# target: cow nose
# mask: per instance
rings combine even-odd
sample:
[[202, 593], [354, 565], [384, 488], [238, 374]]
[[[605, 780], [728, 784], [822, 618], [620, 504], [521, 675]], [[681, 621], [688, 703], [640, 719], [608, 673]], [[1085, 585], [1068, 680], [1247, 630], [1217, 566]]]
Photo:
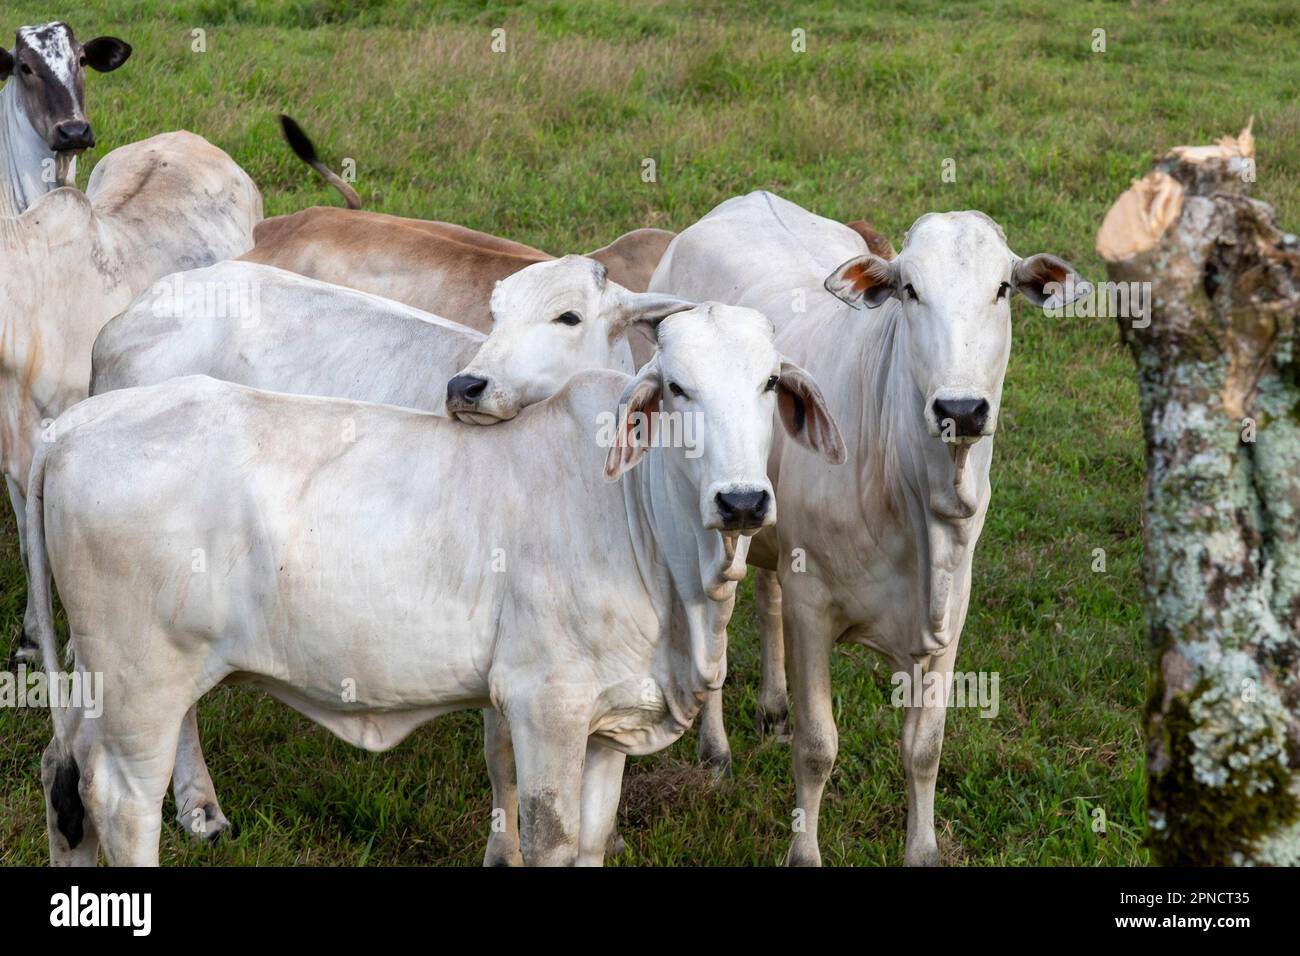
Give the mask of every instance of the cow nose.
[[471, 406], [477, 402], [485, 390], [489, 380], [473, 375], [462, 374], [454, 377], [447, 384], [447, 401], [449, 405], [456, 404], [463, 406]]
[[[976, 437], [981, 436], [988, 419], [989, 405], [985, 399], [934, 399], [933, 410], [939, 424], [941, 435], [950, 435], [954, 437]], [[951, 420], [952, 426], [945, 425]]]
[[769, 505], [769, 494], [765, 491], [751, 491], [747, 492], [718, 492], [715, 499], [725, 530], [749, 530], [761, 527]]
[[84, 121], [66, 121], [58, 124], [54, 130], [52, 147], [54, 151], [91, 148], [96, 144], [93, 132], [89, 123]]

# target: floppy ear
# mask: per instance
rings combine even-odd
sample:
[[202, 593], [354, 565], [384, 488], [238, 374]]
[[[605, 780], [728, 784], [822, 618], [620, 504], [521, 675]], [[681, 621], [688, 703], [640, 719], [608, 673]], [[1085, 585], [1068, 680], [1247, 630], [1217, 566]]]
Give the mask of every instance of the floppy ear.
[[132, 47], [124, 41], [113, 37], [106, 36], [93, 39], [82, 45], [87, 65], [99, 72], [111, 72], [125, 63], [132, 53]]
[[820, 454], [832, 464], [842, 464], [846, 459], [846, 450], [837, 425], [826, 404], [820, 389], [808, 373], [797, 365], [782, 359], [777, 387], [777, 401], [780, 417], [786, 431], [797, 443]]
[[6, 80], [11, 74], [15, 65], [13, 57], [8, 50], [0, 48], [0, 80]]
[[697, 303], [671, 295], [656, 293], [634, 293], [620, 287], [621, 291], [618, 306], [618, 318], [614, 328], [629, 332], [632, 327], [640, 324], [653, 339], [658, 323], [669, 315], [695, 308]]
[[824, 287], [829, 292], [856, 309], [877, 307], [897, 291], [897, 277], [895, 265], [872, 253], [867, 253], [848, 260], [835, 269], [825, 280]]
[[1093, 286], [1085, 279], [1067, 262], [1051, 254], [1038, 254], [1018, 260], [1012, 270], [1011, 285], [1035, 305], [1050, 309], [1054, 309], [1091, 294]]
[[657, 353], [629, 383], [620, 398], [616, 416], [616, 431], [613, 443], [608, 452], [604, 472], [606, 479], [614, 481], [637, 464], [651, 445], [657, 423], [655, 415], [662, 399], [662, 380], [659, 357]]

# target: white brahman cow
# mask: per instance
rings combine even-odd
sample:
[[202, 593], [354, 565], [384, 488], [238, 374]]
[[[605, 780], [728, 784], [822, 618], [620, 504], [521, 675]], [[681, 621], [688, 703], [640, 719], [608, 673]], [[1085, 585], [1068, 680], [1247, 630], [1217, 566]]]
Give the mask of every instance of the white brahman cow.
[[[175, 377], [200, 374], [268, 390], [385, 403], [444, 414], [449, 381], [472, 360], [494, 370], [496, 381], [511, 383], [504, 393], [496, 384], [484, 396], [509, 395], [473, 417], [482, 424], [516, 416], [522, 407], [552, 396], [574, 373], [595, 367], [632, 371], [626, 333], [636, 323], [650, 328], [657, 319], [695, 305], [675, 297], [631, 292], [606, 279], [605, 266], [584, 257], [571, 256], [533, 264], [499, 282], [492, 298], [492, 337], [393, 301], [257, 263], [233, 260], [163, 278], [103, 328], [94, 345], [91, 394], [162, 382]], [[177, 820], [196, 838], [214, 841], [229, 829], [202, 754], [195, 711], [191, 709], [184, 722], [174, 772]], [[488, 861], [515, 859], [518, 851], [514, 811], [507, 830], [493, 832]], [[508, 730], [485, 711], [488, 757], [509, 753]], [[514, 806], [499, 781], [513, 776], [496, 761], [489, 764], [495, 787], [504, 794], [494, 807]]]
[[[0, 62], [17, 68], [0, 97], [7, 107], [4, 160], [12, 173], [0, 189], [6, 207], [0, 211], [0, 298], [6, 305], [0, 320], [0, 464], [16, 514], [25, 514], [23, 502], [32, 453], [51, 421], [87, 394], [92, 343], [103, 325], [160, 276], [240, 254], [252, 245], [252, 229], [263, 213], [260, 194], [248, 176], [222, 151], [188, 132], [170, 132], [113, 151], [96, 166], [84, 194], [74, 188], [60, 188], [56, 176], [35, 178], [20, 171], [40, 151], [33, 145], [18, 147], [12, 130], [46, 125], [31, 114], [31, 85], [39, 81], [45, 100], [63, 102], [48, 89], [55, 80], [69, 87], [77, 116], [81, 116], [81, 57], [107, 67], [126, 57], [126, 46], [106, 38], [85, 49], [79, 46], [63, 24], [21, 31], [19, 45]], [[33, 621], [27, 618], [18, 657], [30, 656]], [[15, 119], [16, 103], [23, 103], [23, 118]], [[26, 559], [22, 531], [19, 551]]]
[[[185, 714], [205, 691], [225, 681], [257, 685], [358, 746], [382, 751], [439, 713], [494, 706], [510, 721], [516, 759], [522, 854], [528, 864], [600, 862], [615, 816], [625, 755], [655, 752], [680, 736], [725, 672], [725, 630], [751, 534], [777, 517], [765, 469], [777, 410], [791, 437], [835, 461], [844, 448], [813, 379], [776, 353], [769, 320], [750, 310], [707, 304], [661, 321], [657, 356], [633, 378], [611, 371], [586, 371], [506, 428], [467, 428], [431, 414], [381, 405], [264, 392], [199, 376], [96, 396], [60, 417], [33, 465], [28, 522], [41, 651], [50, 669], [58, 662], [47, 584], [51, 572], [67, 612], [77, 672], [104, 674], [103, 715], [91, 719], [75, 705], [53, 708], [55, 734], [42, 765], [53, 862], [92, 863], [100, 846], [112, 864], [157, 863], [162, 804]], [[687, 415], [698, 419], [691, 448], [661, 440]]]
[[[869, 251], [858, 232], [763, 191], [726, 201], [679, 235], [663, 258], [649, 288], [693, 298], [716, 299], [760, 310], [775, 322], [777, 349], [806, 368], [823, 385], [831, 413], [844, 429], [851, 468], [835, 471], [777, 439], [769, 468], [781, 516], [775, 531], [758, 536], [750, 551], [750, 564], [778, 571], [785, 643], [791, 654], [795, 723], [793, 763], [800, 820], [786, 861], [796, 865], [819, 865], [818, 824], [821, 795], [838, 751], [828, 662], [836, 641], [860, 642], [883, 653], [896, 671], [910, 674], [915, 663], [946, 678], [952, 671], [969, 600], [971, 561], [989, 503], [992, 447], [1011, 342], [1009, 297], [1018, 291], [1038, 306], [1086, 295], [1090, 286], [1063, 260], [1044, 254], [1021, 258], [1010, 250], [1000, 227], [981, 212], [930, 213], [915, 222], [893, 261]], [[946, 708], [907, 707], [900, 747], [909, 790], [905, 863], [934, 864], [940, 859], [933, 824], [933, 800]]]

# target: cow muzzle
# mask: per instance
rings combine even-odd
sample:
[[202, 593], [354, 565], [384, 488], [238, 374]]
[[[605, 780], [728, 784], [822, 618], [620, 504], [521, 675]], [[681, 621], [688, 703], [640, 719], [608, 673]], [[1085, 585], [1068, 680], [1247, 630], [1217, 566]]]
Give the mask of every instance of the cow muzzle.
[[990, 401], [985, 397], [977, 394], [941, 394], [932, 399], [927, 409], [927, 419], [931, 434], [947, 442], [972, 443], [985, 436], [993, 434], [995, 427], [995, 419]]
[[503, 409], [499, 395], [488, 379], [471, 372], [464, 372], [447, 381], [446, 410], [449, 415], [464, 423], [478, 425], [491, 425], [514, 417], [515, 411]]
[[59, 122], [54, 128], [48, 145], [52, 152], [78, 152], [94, 147], [95, 143], [95, 137], [89, 122], [79, 120]]
[[717, 490], [713, 495], [711, 512], [704, 525], [712, 530], [742, 534], [752, 534], [775, 522], [775, 506], [770, 491], [761, 487], [733, 487]]

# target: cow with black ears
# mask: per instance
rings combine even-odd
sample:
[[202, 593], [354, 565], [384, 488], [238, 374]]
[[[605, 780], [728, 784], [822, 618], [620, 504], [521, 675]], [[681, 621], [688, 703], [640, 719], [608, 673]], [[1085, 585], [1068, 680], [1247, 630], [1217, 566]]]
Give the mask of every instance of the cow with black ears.
[[95, 144], [95, 134], [85, 112], [85, 68], [108, 73], [123, 65], [133, 52], [129, 43], [107, 35], [80, 43], [67, 23], [57, 22], [18, 28], [13, 51], [0, 49], [0, 80], [6, 81], [0, 96], [0, 215], [18, 216], [41, 195], [63, 185], [75, 185], [75, 157]]

